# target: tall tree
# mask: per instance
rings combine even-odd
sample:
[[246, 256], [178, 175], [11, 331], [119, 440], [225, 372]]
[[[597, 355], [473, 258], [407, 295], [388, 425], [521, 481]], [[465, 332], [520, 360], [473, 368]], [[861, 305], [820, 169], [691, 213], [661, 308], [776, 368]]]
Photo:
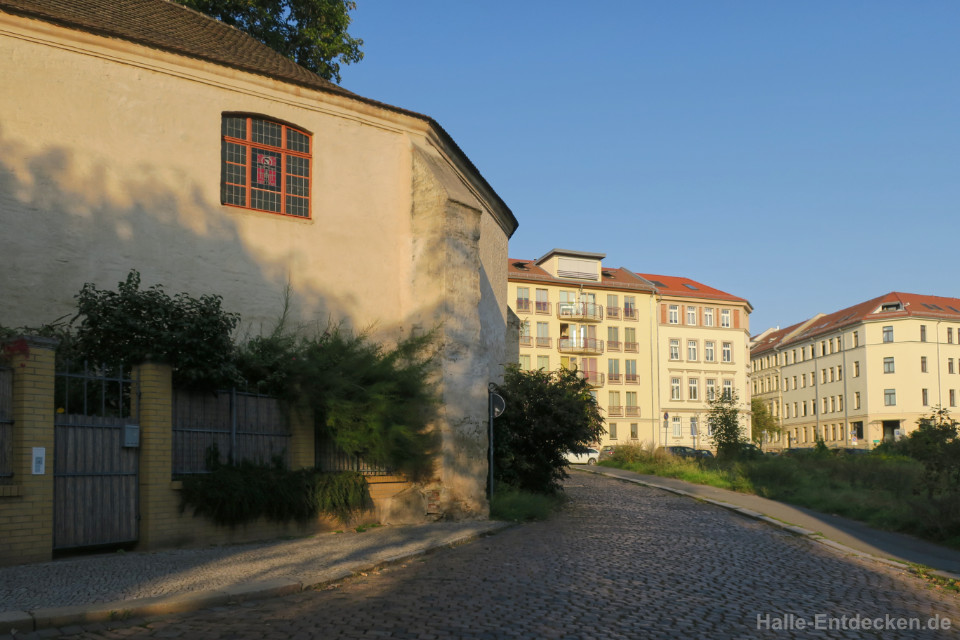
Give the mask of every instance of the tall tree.
[[758, 446], [762, 446], [765, 436], [771, 436], [780, 432], [780, 428], [776, 421], [770, 413], [766, 405], [758, 398], [751, 399], [751, 438]]
[[718, 449], [718, 457], [735, 457], [739, 456], [742, 446], [745, 442], [740, 423], [739, 396], [734, 392], [716, 394], [714, 398], [709, 401], [709, 409], [708, 420], [712, 430], [712, 437]]
[[329, 80], [340, 83], [340, 64], [350, 64], [363, 60], [362, 39], [352, 37], [346, 32], [351, 20], [349, 12], [356, 8], [356, 2], [349, 0], [176, 0], [177, 2], [222, 21], [243, 31], [302, 66]]

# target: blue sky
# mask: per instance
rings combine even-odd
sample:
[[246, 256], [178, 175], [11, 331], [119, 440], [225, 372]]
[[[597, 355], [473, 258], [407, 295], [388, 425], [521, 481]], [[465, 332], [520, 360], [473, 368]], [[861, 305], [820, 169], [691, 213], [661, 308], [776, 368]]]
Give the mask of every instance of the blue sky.
[[555, 247], [605, 253], [605, 264], [650, 273], [688, 276], [752, 301], [751, 331], [792, 324], [820, 311], [828, 313], [893, 290], [960, 298], [960, 1], [870, 1], [689, 0], [578, 2], [569, 1], [359, 0], [350, 34], [364, 39], [365, 60], [342, 69], [342, 86], [362, 95], [432, 116], [449, 132], [521, 222], [509, 245], [512, 258], [536, 258]]

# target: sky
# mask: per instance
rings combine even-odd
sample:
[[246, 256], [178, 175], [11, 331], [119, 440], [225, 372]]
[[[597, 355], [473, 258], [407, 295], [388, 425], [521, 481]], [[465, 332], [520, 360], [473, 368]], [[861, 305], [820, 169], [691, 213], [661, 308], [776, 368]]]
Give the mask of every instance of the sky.
[[365, 60], [342, 68], [342, 86], [361, 95], [431, 116], [450, 134], [521, 223], [510, 242], [510, 258], [536, 259], [555, 247], [606, 254], [605, 266], [692, 278], [751, 301], [751, 332], [793, 324], [820, 312], [829, 313], [892, 291], [960, 297], [960, 3], [956, 0], [641, 0], [504, 2], [496, 0], [358, 0], [349, 33], [364, 40]]

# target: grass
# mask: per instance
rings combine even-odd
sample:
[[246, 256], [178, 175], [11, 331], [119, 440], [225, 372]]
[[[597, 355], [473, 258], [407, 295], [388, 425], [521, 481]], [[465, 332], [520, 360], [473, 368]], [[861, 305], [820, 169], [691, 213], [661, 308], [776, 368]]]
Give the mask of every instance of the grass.
[[616, 449], [613, 457], [601, 464], [646, 474], [680, 479], [688, 482], [748, 493], [854, 519], [879, 529], [909, 533], [960, 549], [960, 538], [953, 534], [958, 524], [955, 507], [943, 498], [930, 500], [920, 489], [923, 471], [922, 464], [910, 458], [877, 454], [854, 456], [839, 456], [829, 453], [803, 455], [794, 457], [770, 457], [732, 462], [714, 460], [694, 461], [652, 452], [636, 446], [623, 446]]
[[501, 485], [496, 491], [491, 502], [490, 517], [496, 520], [518, 522], [545, 520], [551, 516], [563, 503], [565, 499], [563, 495], [553, 495], [539, 494], [521, 491], [510, 487]]

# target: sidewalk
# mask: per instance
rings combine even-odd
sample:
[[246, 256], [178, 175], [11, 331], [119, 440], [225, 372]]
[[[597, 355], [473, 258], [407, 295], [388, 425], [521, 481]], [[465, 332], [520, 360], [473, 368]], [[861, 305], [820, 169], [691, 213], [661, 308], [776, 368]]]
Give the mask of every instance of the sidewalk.
[[277, 542], [151, 552], [114, 553], [68, 558], [45, 563], [0, 568], [0, 636], [16, 628], [20, 633], [53, 627], [66, 627], [120, 619], [190, 611], [244, 600], [289, 594], [338, 580], [379, 565], [405, 560], [438, 548], [455, 545], [509, 526], [504, 522], [476, 521], [430, 523], [421, 525], [374, 527], [361, 533], [351, 530]]
[[640, 474], [610, 467], [594, 466], [589, 467], [577, 466], [578, 470], [617, 478], [691, 497], [735, 511], [752, 518], [762, 520], [796, 534], [805, 536], [844, 552], [873, 557], [881, 561], [925, 565], [944, 577], [960, 580], [960, 550], [955, 550], [904, 534], [876, 530], [862, 523], [835, 515], [831, 515], [753, 495], [657, 476]]

